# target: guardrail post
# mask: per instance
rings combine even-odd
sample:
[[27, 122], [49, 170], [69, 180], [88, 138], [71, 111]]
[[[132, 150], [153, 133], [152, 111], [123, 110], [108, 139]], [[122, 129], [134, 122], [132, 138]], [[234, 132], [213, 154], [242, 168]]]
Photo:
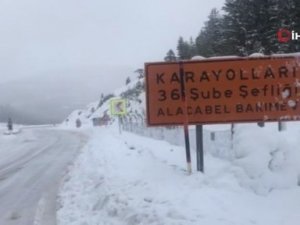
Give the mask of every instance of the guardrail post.
[[278, 131], [281, 131], [279, 132], [286, 130], [286, 126], [285, 122], [281, 121], [279, 121], [278, 124]]
[[211, 141], [215, 141], [215, 132], [210, 132], [210, 137]]

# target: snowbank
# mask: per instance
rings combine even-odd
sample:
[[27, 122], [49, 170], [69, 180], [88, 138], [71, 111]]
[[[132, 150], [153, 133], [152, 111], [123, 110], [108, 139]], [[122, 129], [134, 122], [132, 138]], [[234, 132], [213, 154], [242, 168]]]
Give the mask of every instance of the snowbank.
[[[66, 178], [60, 194], [60, 201], [61, 207], [58, 211], [58, 224], [89, 225], [100, 224], [127, 225], [197, 225], [201, 224], [220, 225], [238, 224], [249, 225], [264, 225], [268, 224], [277, 225], [298, 225], [300, 218], [300, 189], [294, 179], [295, 171], [295, 164], [299, 163], [299, 158], [293, 158], [297, 151], [288, 152], [299, 143], [296, 135], [285, 140], [288, 133], [279, 133], [270, 126], [261, 129], [251, 125], [242, 125], [235, 128], [236, 135], [234, 143], [234, 157], [230, 160], [214, 157], [208, 153], [205, 156], [205, 175], [196, 172], [190, 176], [186, 176], [185, 152], [183, 147], [125, 132], [119, 135], [117, 127], [95, 129], [91, 140], [75, 163], [72, 169]], [[195, 151], [192, 151], [193, 164], [195, 172]], [[280, 157], [283, 151], [287, 157]], [[294, 170], [294, 175], [287, 173]], [[277, 132], [276, 138], [272, 135]]]
[[300, 168], [300, 150], [299, 152], [300, 141], [298, 137], [300, 134], [299, 123], [295, 122], [290, 122], [286, 131], [280, 133], [277, 128], [278, 124], [276, 123], [268, 123], [262, 128], [258, 128], [256, 124], [248, 124], [240, 125], [235, 127], [234, 145], [233, 152], [234, 154], [233, 163], [244, 169], [247, 175], [244, 180], [242, 177], [240, 180], [243, 186], [251, 188], [257, 193], [264, 194], [269, 192], [274, 189], [288, 188], [297, 186], [299, 182]]

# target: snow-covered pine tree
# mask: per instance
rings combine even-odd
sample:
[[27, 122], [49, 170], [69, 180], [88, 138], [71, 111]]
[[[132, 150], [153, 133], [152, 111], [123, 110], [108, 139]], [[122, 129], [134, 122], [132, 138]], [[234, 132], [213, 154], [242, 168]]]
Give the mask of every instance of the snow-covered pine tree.
[[260, 52], [265, 54], [294, 52], [299, 51], [299, 42], [295, 41], [286, 43], [280, 43], [277, 38], [277, 31], [281, 28], [285, 28], [292, 31], [297, 26], [299, 19], [299, 5], [298, 0], [250, 0], [252, 1], [244, 0], [226, 0], [225, 5], [223, 8], [226, 13], [224, 19], [224, 27], [226, 36], [228, 43], [234, 46], [237, 54], [246, 56], [256, 52]]
[[287, 43], [280, 43], [277, 37], [277, 33], [280, 28], [285, 28], [290, 31], [294, 30], [300, 34], [300, 0], [226, 0], [223, 9], [225, 13], [222, 17], [215, 8], [212, 10], [205, 25], [201, 30], [194, 43], [193, 41], [187, 42], [181, 37], [179, 38], [177, 48], [179, 59], [189, 59], [196, 53], [193, 53], [194, 46], [196, 46], [197, 54], [207, 57], [223, 55], [234, 55], [247, 56], [253, 53], [259, 52], [264, 54], [300, 52], [300, 41], [290, 41]]
[[213, 8], [208, 18], [208, 21], [205, 22], [205, 26], [204, 27], [200, 32], [196, 39], [196, 43], [197, 55], [199, 55], [207, 57], [225, 55], [223, 54], [230, 53], [226, 49], [227, 46], [225, 41], [224, 38], [223, 19], [217, 10], [217, 9]]
[[127, 77], [125, 83], [127, 86], [131, 81], [130, 77]]
[[[299, 0], [288, 0], [282, 1], [278, 0], [279, 10], [278, 17], [281, 27], [284, 27], [291, 31], [294, 30], [300, 34], [300, 5]], [[295, 52], [300, 51], [300, 38], [299, 41], [290, 41], [286, 44], [279, 44], [278, 48], [279, 52], [287, 53], [288, 52]]]
[[188, 42], [184, 41], [184, 40], [181, 36], [178, 41], [177, 48], [179, 59], [183, 60], [186, 59], [190, 59], [192, 57], [191, 52], [190, 46]]
[[164, 59], [165, 61], [170, 62], [178, 60], [177, 59], [175, 54], [173, 50], [171, 48], [167, 53]]
[[192, 58], [192, 57], [197, 55], [197, 49], [196, 44], [193, 38], [191, 37], [190, 36], [189, 44], [190, 54], [190, 58]]
[[224, 19], [225, 36], [228, 42], [228, 44], [234, 47], [234, 54], [244, 56], [251, 54], [250, 50], [253, 43], [251, 37], [258, 36], [252, 33], [253, 31], [253, 23], [257, 23], [254, 9], [253, 5], [253, 1], [243, 0], [226, 0], [223, 10], [226, 12]]
[[140, 68], [138, 70], [137, 68], [134, 72], [138, 74], [138, 79], [140, 79], [144, 77], [144, 69]]

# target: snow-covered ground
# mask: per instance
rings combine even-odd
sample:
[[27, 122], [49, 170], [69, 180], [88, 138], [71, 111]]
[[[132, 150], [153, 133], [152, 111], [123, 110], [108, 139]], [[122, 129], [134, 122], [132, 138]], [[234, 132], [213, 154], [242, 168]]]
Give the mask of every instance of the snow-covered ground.
[[58, 225], [124, 225], [199, 225], [203, 224], [216, 225], [300, 225], [300, 150], [300, 132], [299, 123], [288, 123], [287, 130], [279, 133], [275, 124], [268, 124], [263, 129], [254, 124], [236, 125], [232, 147], [225, 149], [230, 153], [226, 157], [216, 154], [218, 146], [211, 145], [205, 152], [205, 175], [195, 171], [195, 152], [192, 151], [194, 172], [191, 176], [186, 175], [185, 152], [184, 147], [178, 145], [174, 146], [163, 140], [156, 140], [126, 132], [119, 134], [117, 127], [103, 127], [94, 129], [90, 141], [75, 162], [70, 172], [66, 177], [59, 196], [60, 207], [58, 211]]
[[[233, 139], [231, 135], [231, 125], [212, 125], [204, 126], [205, 168], [205, 174], [196, 172], [195, 151], [195, 127], [190, 125], [190, 136], [192, 151], [194, 173], [190, 177], [186, 173], [184, 142], [182, 129], [175, 127], [146, 128], [144, 78], [138, 77], [114, 92], [114, 98], [126, 99], [127, 115], [120, 120], [126, 130], [134, 133], [125, 132], [119, 134], [115, 119], [109, 111], [111, 96], [102, 102], [97, 101], [88, 105], [85, 109], [74, 111], [64, 122], [61, 126], [71, 130], [76, 127], [76, 121], [80, 119], [82, 126], [76, 130], [84, 132], [89, 129], [92, 134], [89, 142], [82, 153], [75, 162], [71, 171], [65, 178], [65, 182], [61, 189], [59, 198], [60, 206], [58, 213], [58, 225], [121, 225], [125, 224], [132, 225], [250, 225], [300, 225], [300, 122], [287, 122], [287, 131], [278, 132], [277, 123], [267, 123], [262, 129], [255, 124], [247, 124], [235, 125]], [[93, 128], [93, 118], [102, 118], [106, 112], [111, 117], [110, 126]], [[257, 57], [264, 57], [259, 54], [253, 54]]]

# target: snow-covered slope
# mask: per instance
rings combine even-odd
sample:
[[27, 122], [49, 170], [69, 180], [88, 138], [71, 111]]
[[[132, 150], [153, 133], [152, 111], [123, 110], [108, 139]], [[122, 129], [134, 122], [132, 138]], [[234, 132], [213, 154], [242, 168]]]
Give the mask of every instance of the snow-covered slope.
[[77, 110], [73, 111], [62, 124], [63, 126], [72, 127], [76, 127], [76, 120], [79, 119], [84, 127], [89, 127], [93, 126], [93, 118], [102, 118], [105, 114], [109, 114], [112, 122], [116, 121], [114, 117], [110, 115], [110, 111], [109, 112], [110, 104], [110, 100], [118, 98], [126, 99], [127, 109], [128, 114], [123, 118], [126, 120], [135, 120], [139, 119], [144, 122], [145, 114], [145, 107], [144, 78], [137, 78], [132, 81], [126, 85], [116, 90], [111, 95], [105, 96], [103, 100], [101, 99], [97, 102], [92, 103], [88, 105], [85, 109]]
[[[251, 225], [298, 225], [300, 218], [300, 189], [297, 183], [296, 168], [299, 169], [299, 152], [297, 148], [300, 144], [300, 140], [295, 136], [284, 141], [286, 134], [274, 132], [273, 127], [269, 126], [251, 138], [248, 135], [258, 131], [257, 127], [246, 125], [236, 127], [238, 134], [234, 143], [235, 159], [229, 160], [214, 157], [209, 153], [205, 153], [205, 174], [195, 172], [195, 152], [192, 150], [193, 167], [194, 173], [190, 176], [186, 175], [185, 152], [183, 147], [125, 132], [119, 134], [117, 127], [113, 126], [106, 128], [95, 129], [91, 140], [75, 163], [70, 173], [65, 177], [66, 181], [62, 187], [60, 197], [61, 207], [58, 212], [58, 225], [94, 225], [98, 224], [117, 225], [199, 225], [203, 224], [216, 225], [230, 225], [234, 224]], [[300, 128], [294, 127], [296, 134], [300, 134]], [[270, 135], [262, 136], [269, 132], [273, 135], [274, 143]], [[272, 159], [272, 155], [278, 155]], [[285, 157], [280, 156], [285, 153]]]

